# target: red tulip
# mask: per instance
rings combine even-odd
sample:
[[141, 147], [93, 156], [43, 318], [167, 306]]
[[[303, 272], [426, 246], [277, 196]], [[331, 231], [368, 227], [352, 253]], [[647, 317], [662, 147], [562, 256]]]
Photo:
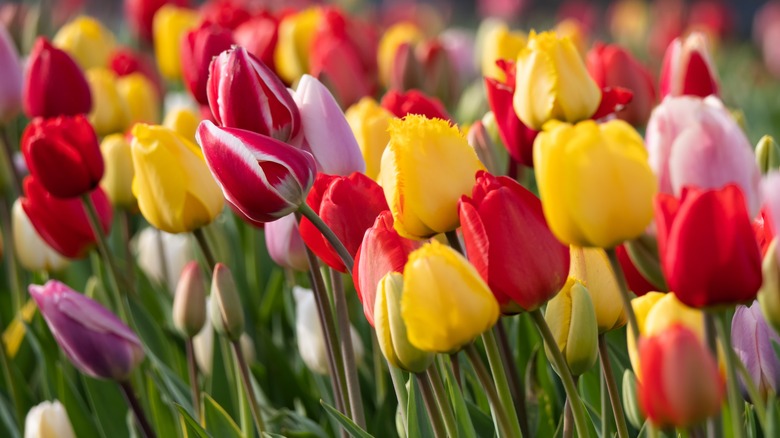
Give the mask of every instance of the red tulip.
[[[349, 252], [354, 257], [360, 246], [365, 232], [375, 221], [379, 213], [388, 209], [383, 190], [377, 183], [361, 173], [355, 172], [346, 177], [335, 176], [319, 173], [307, 198], [306, 202], [334, 232]], [[342, 272], [347, 271], [339, 256], [325, 238], [311, 222], [304, 218], [300, 221], [300, 233], [307, 246], [329, 266]]]
[[30, 172], [50, 194], [58, 198], [66, 198], [77, 197], [93, 190], [99, 184], [104, 172], [104, 163], [95, 131], [83, 115], [71, 116], [62, 116], [48, 119], [36, 118], [26, 127], [22, 138], [21, 149]]
[[447, 120], [453, 120], [447, 112], [443, 105], [438, 99], [427, 96], [423, 93], [417, 90], [412, 90], [405, 92], [400, 92], [393, 90], [389, 90], [383, 97], [380, 104], [384, 108], [391, 112], [397, 117], [401, 118], [409, 114], [419, 114], [431, 119], [436, 118]]
[[89, 113], [92, 107], [92, 99], [89, 86], [82, 71], [71, 57], [65, 52], [53, 46], [43, 37], [39, 37], [36, 42], [30, 54], [23, 87], [23, 105], [25, 114], [29, 117], [54, 117], [62, 115], [76, 115]]
[[358, 297], [363, 305], [365, 317], [372, 326], [374, 325], [374, 309], [377, 287], [381, 279], [389, 272], [402, 272], [407, 261], [409, 254], [421, 246], [422, 242], [401, 237], [394, 229], [392, 212], [386, 210], [379, 214], [371, 227], [366, 230], [361, 244], [355, 256], [353, 272], [353, 280]]
[[662, 268], [669, 287], [685, 305], [697, 308], [725, 304], [733, 304], [753, 300], [762, 283], [761, 256], [741, 190], [734, 183], [717, 190], [706, 190], [688, 187], [684, 188], [679, 199], [667, 194], [658, 194], [655, 200], [655, 219]]
[[685, 427], [698, 423], [720, 411], [725, 392], [725, 383], [714, 357], [699, 339], [695, 333], [681, 324], [673, 324], [659, 334], [642, 340], [639, 349], [639, 360], [641, 367], [639, 394], [640, 406], [649, 419], [656, 425], [662, 427]]
[[190, 0], [124, 0], [125, 15], [127, 18], [131, 30], [135, 36], [147, 42], [151, 42], [153, 36], [152, 29], [154, 16], [158, 9], [167, 4], [172, 4], [176, 6], [185, 7], [189, 5]]
[[246, 21], [233, 30], [233, 37], [238, 45], [245, 48], [252, 55], [259, 59], [272, 70], [275, 71], [274, 53], [278, 39], [278, 30], [279, 20], [271, 14], [264, 11]]
[[758, 216], [754, 219], [752, 223], [757, 242], [761, 251], [762, 260], [765, 255], [769, 247], [769, 246], [775, 235], [772, 225], [770, 215], [768, 208], [763, 207]]
[[664, 56], [659, 86], [661, 100], [668, 95], [676, 96], [685, 95], [704, 97], [714, 94], [718, 95], [718, 83], [715, 68], [707, 49], [707, 44], [705, 36], [697, 31], [684, 38], [677, 38], [669, 45]]
[[109, 67], [118, 76], [125, 76], [137, 72], [143, 75], [153, 83], [160, 97], [164, 95], [164, 88], [160, 77], [152, 61], [147, 57], [128, 48], [120, 48], [113, 53], [109, 60]]
[[205, 22], [196, 29], [186, 32], [181, 41], [181, 60], [184, 82], [193, 97], [202, 105], [208, 105], [207, 84], [209, 73], [209, 67], [212, 59], [224, 51], [230, 49], [234, 42], [231, 31], [216, 24]]
[[[47, 191], [40, 182], [30, 175], [24, 182], [24, 196], [21, 200], [23, 208], [37, 232], [46, 243], [62, 255], [69, 258], [80, 258], [86, 255], [87, 251], [97, 242], [90, 225], [82, 202], [79, 198], [63, 199], [56, 198]], [[110, 202], [102, 189], [98, 187], [89, 195], [95, 205], [103, 232], [108, 233], [110, 229], [113, 215]]]
[[203, 21], [214, 23], [220, 27], [233, 30], [251, 18], [251, 13], [244, 6], [245, 1], [235, 0], [211, 0], [204, 3], [200, 9], [201, 16]]
[[507, 177], [496, 177], [484, 171], [478, 171], [471, 198], [464, 196], [459, 203], [459, 214], [467, 253], [470, 261], [490, 287], [505, 312], [516, 311], [515, 303], [525, 311], [534, 311], [559, 292], [567, 279], [570, 262], [570, 249], [558, 241], [548, 227], [542, 209], [541, 201], [534, 195], [515, 181]]

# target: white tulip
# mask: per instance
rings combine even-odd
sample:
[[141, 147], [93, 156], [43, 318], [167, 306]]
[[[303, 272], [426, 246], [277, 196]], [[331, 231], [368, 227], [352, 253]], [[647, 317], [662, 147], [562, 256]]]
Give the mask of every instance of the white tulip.
[[191, 237], [187, 234], [171, 234], [149, 227], [137, 233], [135, 247], [138, 265], [151, 280], [156, 281], [168, 286], [169, 291], [173, 293], [182, 271], [188, 262], [195, 260], [194, 244]]
[[75, 433], [73, 429], [64, 406], [59, 401], [55, 400], [53, 402], [45, 401], [35, 406], [28, 411], [25, 422], [24, 438], [75, 438]]
[[13, 241], [16, 252], [16, 257], [19, 262], [26, 270], [33, 271], [58, 271], [63, 269], [69, 264], [69, 260], [61, 255], [46, 243], [37, 232], [23, 208], [19, 199], [14, 202], [12, 209], [12, 221]]

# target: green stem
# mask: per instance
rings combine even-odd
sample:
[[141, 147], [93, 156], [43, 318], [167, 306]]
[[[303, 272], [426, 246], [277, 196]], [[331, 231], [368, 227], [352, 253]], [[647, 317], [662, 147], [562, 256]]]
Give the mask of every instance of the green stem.
[[745, 438], [744, 430], [741, 424], [741, 411], [743, 411], [744, 405], [740, 400], [740, 396], [737, 384], [734, 360], [734, 356], [729, 333], [729, 320], [726, 311], [715, 313], [716, 326], [722, 347], [724, 351], [726, 365], [729, 407], [731, 418], [733, 434], [733, 438]]
[[[716, 327], [713, 313], [708, 312], [704, 312], [704, 331], [706, 344], [714, 358], [718, 358]], [[722, 438], [723, 434], [722, 413], [719, 413], [708, 418], [706, 422], [707, 434], [708, 437], [717, 438]]]
[[507, 438], [515, 436], [511, 427], [505, 411], [502, 407], [501, 401], [496, 391], [495, 386], [488, 371], [485, 367], [476, 348], [473, 343], [465, 347], [464, 350], [486, 395], [488, 399], [499, 430], [499, 437], [503, 437]]
[[232, 345], [239, 369], [245, 392], [249, 402], [249, 406], [256, 426], [258, 431], [258, 435], [262, 437], [265, 430], [265, 426], [259, 408], [252, 383], [251, 377], [249, 373], [249, 369], [243, 354], [239, 341], [234, 341]]
[[434, 361], [425, 372], [426, 376], [431, 383], [441, 417], [442, 417], [448, 437], [455, 437], [459, 435], [456, 421], [440, 374], [437, 367], [437, 365]]
[[333, 299], [336, 312], [337, 324], [342, 355], [344, 363], [344, 371], [347, 388], [347, 394], [349, 398], [349, 404], [352, 409], [352, 416], [355, 423], [362, 428], [365, 428], [365, 420], [355, 357], [345, 293], [341, 274], [335, 270], [331, 270], [331, 281], [333, 289]]
[[300, 206], [298, 211], [316, 227], [323, 235], [331, 245], [341, 259], [349, 273], [351, 274], [354, 265], [354, 261], [352, 256], [340, 240], [325, 222], [304, 202]]
[[580, 437], [586, 437], [590, 434], [587, 423], [587, 416], [569, 368], [558, 347], [554, 337], [540, 310], [536, 310], [529, 312], [551, 354], [556, 370], [561, 378], [567, 397], [571, 402], [576, 427]]
[[121, 389], [126, 401], [135, 415], [135, 417], [140, 427], [142, 432], [146, 438], [156, 438], [156, 434], [148, 421], [144, 412], [129, 382], [125, 381], [119, 383]]
[[[601, 360], [602, 370], [606, 383], [607, 389], [616, 425], [619, 438], [629, 438], [628, 431], [617, 386], [613, 375], [608, 349], [604, 333], [598, 336], [599, 353]], [[607, 412], [602, 412], [603, 417]]]
[[441, 416], [436, 408], [436, 401], [431, 384], [426, 374], [414, 374], [418, 382], [421, 393], [433, 430], [434, 436], [437, 438], [444, 438], [448, 437], [444, 423]]
[[15, 315], [20, 315], [25, 299], [25, 294], [20, 284], [18, 273], [15, 242], [13, 237], [12, 228], [12, 221], [10, 212], [5, 200], [0, 200], [0, 219], [2, 226], [2, 236], [5, 247], [5, 258], [7, 262], [7, 275], [10, 283], [12, 304]]
[[734, 362], [738, 371], [744, 382], [748, 393], [755, 408], [756, 415], [763, 430], [767, 430], [766, 407], [763, 399], [752, 377], [739, 357], [734, 357]]
[[[10, 363], [6, 350], [6, 346], [1, 337], [0, 338], [0, 365], [7, 387], [11, 401], [15, 409], [16, 419], [18, 425], [24, 425], [25, 419], [25, 412], [24, 408], [20, 403], [22, 395], [16, 381], [13, 377], [11, 372]], [[17, 315], [23, 323], [20, 312]], [[0, 322], [0, 327], [4, 327], [1, 321]], [[29, 327], [25, 327], [25, 330], [29, 330]], [[43, 376], [43, 380], [45, 380], [46, 376]]]
[[501, 403], [501, 408], [505, 411], [513, 436], [523, 436], [520, 427], [518, 418], [516, 414], [507, 376], [503, 364], [499, 350], [497, 341], [493, 330], [488, 330], [482, 334], [482, 338], [487, 355], [489, 366], [495, 382], [495, 386]]
[[383, 363], [385, 363], [385, 360], [380, 349], [375, 331], [371, 330], [371, 335], [372, 349], [371, 349], [373, 358], [372, 362], [373, 368], [373, 377], [376, 384], [376, 394], [375, 402], [378, 407], [386, 397], [386, 376]]
[[408, 393], [405, 382], [404, 372], [388, 363], [391, 379], [400, 409], [399, 409], [404, 427], [404, 431], [408, 429], [408, 424], [406, 412], [408, 405]]
[[188, 338], [185, 342], [188, 367], [191, 390], [191, 394], [195, 417], [201, 425], [204, 425], [204, 419], [200, 407], [200, 392], [197, 374], [197, 366], [194, 354], [194, 350], [192, 338]]
[[573, 412], [571, 406], [571, 401], [567, 396], [564, 406], [564, 415], [562, 433], [562, 438], [573, 438], [573, 419], [574, 421]]
[[494, 328], [498, 339], [502, 362], [508, 378], [512, 397], [515, 403], [514, 407], [516, 416], [519, 420], [520, 427], [523, 437], [531, 437], [527, 416], [527, 412], [525, 394], [522, 383], [517, 374], [518, 370], [514, 360], [506, 331], [502, 320]]
[[605, 250], [608, 256], [613, 272], [618, 284], [622, 302], [627, 318], [629, 326], [631, 329], [635, 338], [636, 344], [638, 347], [640, 333], [637, 319], [632, 306], [630, 294], [628, 290], [624, 274], [621, 266], [618, 260], [616, 252], [614, 248], [610, 248]]
[[17, 195], [21, 195], [23, 191], [22, 186], [22, 178], [14, 163], [14, 153], [10, 138], [7, 129], [4, 125], [0, 125], [0, 135], [3, 146], [2, 150], [7, 164], [14, 192]]
[[[203, 228], [197, 228], [192, 232], [195, 237], [202, 252], [205, 260], [208, 266], [208, 272], [211, 274], [214, 268], [217, 263], [217, 261], [209, 244], [208, 239], [204, 232]], [[175, 285], [171, 285], [170, 287], [175, 287]]]
[[[130, 212], [123, 210], [120, 214], [119, 218], [122, 237], [125, 253], [125, 259], [126, 278], [129, 284], [135, 285], [135, 265], [130, 242], [131, 242], [132, 232]], [[165, 258], [162, 256], [161, 260]]]
[[609, 419], [606, 413], [610, 402], [610, 398], [607, 394], [607, 385], [604, 373], [600, 373], [600, 412], [603, 414], [600, 416], [601, 424], [601, 437], [605, 437], [609, 436]]

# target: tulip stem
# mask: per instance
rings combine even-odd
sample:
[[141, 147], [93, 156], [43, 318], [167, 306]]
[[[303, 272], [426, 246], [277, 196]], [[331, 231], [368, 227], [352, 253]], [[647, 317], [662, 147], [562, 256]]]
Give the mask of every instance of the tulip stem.
[[[607, 342], [604, 334], [600, 334], [598, 337], [599, 353], [601, 361], [603, 376], [604, 376], [611, 405], [616, 425], [619, 438], [629, 438], [627, 427], [620, 397], [613, 373], [611, 364], [609, 358], [609, 354]], [[606, 415], [606, 412], [602, 412], [602, 415]]]
[[415, 374], [422, 396], [425, 407], [433, 429], [434, 436], [437, 438], [445, 438], [449, 436], [444, 424], [441, 414], [437, 411], [436, 404], [436, 399], [434, 395], [431, 383], [427, 374], [419, 373], [420, 374]]
[[119, 384], [126, 401], [133, 412], [142, 432], [146, 438], [156, 438], [156, 434], [149, 423], [129, 381], [119, 382]]
[[[135, 271], [134, 273], [135, 266], [130, 242], [131, 242], [132, 231], [131, 226], [131, 218], [130, 214], [127, 210], [123, 210], [119, 217], [121, 233], [125, 252], [125, 259], [126, 278], [129, 284], [135, 285]], [[164, 260], [163, 256], [160, 260]]]
[[197, 228], [192, 232], [195, 237], [202, 252], [206, 262], [208, 266], [208, 272], [211, 274], [217, 262], [214, 256], [208, 241], [208, 239], [203, 230], [203, 228]]
[[737, 369], [744, 382], [752, 403], [755, 408], [756, 415], [763, 430], [767, 431], [766, 414], [766, 409], [764, 401], [751, 375], [750, 375], [741, 359], [737, 355], [734, 360]]
[[362, 428], [365, 428], [365, 420], [355, 357], [354, 348], [352, 340], [350, 323], [343, 281], [341, 273], [331, 268], [331, 280], [333, 291], [333, 299], [336, 312], [340, 343], [344, 364], [344, 371], [346, 379], [347, 390], [347, 394], [349, 398], [349, 403], [352, 408], [352, 416], [355, 423]]
[[[709, 312], [704, 312], [704, 333], [707, 346], [715, 359], [717, 360], [718, 356], [717, 346], [716, 325], [713, 314]], [[707, 433], [707, 437], [719, 438], [723, 437], [722, 419], [721, 417], [722, 413], [717, 414], [708, 418], [706, 423]]]
[[614, 248], [605, 249], [608, 256], [612, 269], [614, 275], [617, 281], [623, 305], [627, 318], [629, 326], [631, 329], [635, 338], [636, 344], [638, 347], [640, 332], [636, 316], [634, 312], [625, 277], [621, 266], [618, 260], [616, 252]]
[[740, 402], [740, 396], [737, 386], [734, 356], [729, 333], [729, 321], [727, 313], [724, 310], [715, 314], [717, 326], [716, 326], [725, 357], [727, 376], [727, 384], [729, 405], [733, 434], [733, 438], [744, 438], [744, 429], [741, 424], [741, 412], [744, 404]]
[[[501, 404], [502, 409], [504, 410], [510, 424], [511, 431], [514, 436], [523, 436], [519, 425], [519, 421], [516, 412], [514, 408], [515, 404], [512, 397], [506, 372], [503, 365], [496, 338], [492, 329], [482, 333], [482, 338], [487, 355], [489, 367], [494, 379], [496, 388]], [[498, 325], [502, 322], [498, 320]]]
[[407, 411], [408, 405], [408, 393], [403, 372], [397, 368], [388, 363], [388, 366], [392, 382], [400, 409], [399, 410], [404, 427], [404, 431], [408, 429]]
[[258, 435], [262, 437], [264, 435], [265, 427], [256, 397], [248, 367], [239, 341], [232, 341], [231, 343], [239, 367], [241, 378], [243, 382], [245, 392], [249, 402], [249, 406], [256, 426], [258, 431]]
[[573, 438], [573, 419], [574, 421], [573, 412], [571, 406], [571, 400], [567, 397], [564, 404], [564, 408], [562, 434], [562, 438]]
[[587, 423], [587, 416], [569, 368], [555, 340], [555, 339], [540, 310], [536, 310], [529, 312], [551, 354], [555, 368], [561, 378], [567, 397], [571, 402], [572, 410], [576, 427], [580, 437], [588, 437], [590, 433]]
[[22, 178], [14, 163], [14, 153], [11, 140], [8, 134], [8, 131], [5, 125], [0, 124], [0, 135], [3, 146], [3, 152], [6, 163], [9, 169], [13, 187], [16, 195], [20, 195], [23, 193], [22, 184]]
[[474, 344], [472, 343], [464, 348], [464, 350], [486, 395], [499, 430], [498, 436], [504, 438], [515, 437], [514, 430], [511, 426], [505, 410], [503, 409], [501, 400], [496, 390], [496, 387], [477, 350]]
[[515, 413], [519, 421], [522, 436], [526, 437], [530, 437], [526, 408], [525, 394], [520, 380], [517, 375], [517, 368], [512, 356], [511, 350], [505, 327], [501, 320], [494, 328], [497, 335], [502, 362], [507, 375], [514, 404]]
[[339, 256], [350, 274], [351, 275], [354, 263], [353, 257], [340, 240], [325, 222], [307, 204], [304, 201], [300, 206], [298, 211], [318, 229], [328, 241]]
[[448, 437], [455, 437], [459, 435], [457, 424], [446, 393], [442, 379], [435, 361], [433, 362], [425, 372], [426, 377], [431, 383], [441, 417], [443, 419], [446, 432]]
[[197, 374], [197, 365], [195, 360], [193, 343], [192, 338], [188, 338], [185, 343], [191, 389], [191, 394], [195, 417], [202, 426], [204, 420], [201, 412], [200, 403], [200, 393]]

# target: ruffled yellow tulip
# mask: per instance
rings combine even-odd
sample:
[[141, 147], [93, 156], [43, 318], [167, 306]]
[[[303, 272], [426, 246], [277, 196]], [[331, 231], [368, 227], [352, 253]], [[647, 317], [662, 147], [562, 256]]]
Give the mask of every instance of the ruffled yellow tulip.
[[599, 334], [604, 333], [626, 325], [626, 318], [618, 284], [609, 262], [606, 252], [599, 248], [583, 248], [571, 246], [570, 250], [571, 260], [569, 276], [583, 283], [586, 287], [592, 301], [596, 316]]
[[[594, 365], [598, 357], [598, 327], [596, 321], [596, 313], [588, 291], [582, 283], [570, 277], [560, 292], [548, 302], [544, 316], [556, 341], [557, 346], [562, 353], [573, 375], [577, 376], [585, 373]], [[553, 357], [545, 343], [545, 351], [549, 359]]]
[[408, 338], [412, 345], [424, 351], [448, 353], [456, 351], [490, 328], [497, 322], [500, 312], [498, 303], [487, 285], [473, 266], [460, 254], [448, 246], [432, 241], [411, 253], [403, 273], [404, 280], [403, 293], [401, 300], [401, 315], [406, 325]]
[[106, 29], [99, 21], [87, 16], [79, 16], [59, 29], [53, 40], [53, 44], [62, 49], [72, 56], [79, 66], [84, 70], [99, 67], [107, 67], [109, 58], [116, 47], [116, 42], [113, 33]]
[[165, 127], [140, 124], [136, 124], [133, 129], [132, 154], [135, 175], [132, 185], [132, 192], [138, 200], [139, 207], [146, 220], [158, 229], [171, 233], [189, 232], [212, 222], [221, 211], [224, 205], [222, 192], [209, 171], [200, 148], [180, 135]]
[[100, 145], [101, 152], [105, 163], [105, 169], [103, 177], [100, 182], [100, 186], [106, 193], [113, 205], [129, 209], [135, 209], [136, 205], [136, 200], [132, 190], [132, 184], [134, 173], [131, 149], [130, 143], [123, 134], [112, 134], [104, 138]]
[[160, 72], [166, 79], [173, 80], [181, 79], [182, 75], [181, 56], [180, 57], [181, 40], [185, 32], [196, 27], [200, 19], [197, 11], [190, 9], [177, 7], [167, 3], [155, 13], [153, 21], [154, 47], [156, 59]]
[[513, 61], [516, 60], [519, 53], [526, 45], [527, 41], [525, 33], [515, 31], [511, 31], [506, 24], [500, 23], [489, 29], [485, 35], [481, 45], [481, 67], [482, 75], [490, 78], [494, 78], [503, 83], [507, 78], [505, 72], [496, 65], [496, 61], [501, 59]]
[[145, 123], [154, 124], [159, 122], [160, 114], [160, 105], [158, 95], [153, 83], [141, 73], [134, 73], [118, 78], [117, 89], [119, 94], [125, 102], [128, 113], [129, 121], [128, 125], [130, 126], [136, 123]]
[[168, 112], [162, 125], [178, 133], [188, 140], [194, 143], [196, 142], [195, 135], [201, 119], [200, 115], [196, 112], [188, 108], [181, 107]]
[[293, 83], [303, 75], [309, 72], [309, 53], [318, 26], [322, 16], [321, 8], [313, 7], [284, 17], [279, 25], [278, 40], [274, 53], [274, 60], [277, 74], [288, 83]]
[[90, 88], [93, 102], [92, 109], [88, 116], [89, 121], [93, 126], [97, 134], [101, 136], [124, 131], [128, 126], [129, 117], [127, 105], [117, 89], [117, 77], [114, 72], [105, 68], [94, 68], [86, 71], [86, 78]]
[[461, 196], [471, 194], [476, 172], [485, 169], [476, 154], [458, 128], [441, 119], [430, 119], [417, 115], [410, 115], [402, 119], [390, 120], [390, 142], [382, 157], [379, 180], [394, 218], [394, 228], [403, 237], [420, 239], [456, 229], [459, 225], [457, 205]]
[[373, 99], [369, 97], [364, 97], [357, 103], [348, 108], [345, 114], [347, 120], [357, 141], [366, 164], [365, 175], [377, 181], [380, 169], [382, 155], [390, 139], [388, 131], [389, 122], [394, 116], [388, 111], [382, 107]]
[[385, 31], [379, 43], [377, 54], [377, 62], [380, 81], [386, 87], [390, 85], [392, 73], [396, 63], [396, 54], [399, 47], [403, 44], [416, 44], [424, 39], [424, 35], [420, 29], [414, 24], [407, 22], [401, 22], [392, 26]]
[[516, 85], [513, 103], [515, 111], [522, 122], [533, 129], [538, 130], [548, 121], [555, 120], [575, 122], [587, 119], [594, 114], [601, 100], [601, 91], [589, 74], [582, 58], [569, 37], [560, 38], [553, 32], [536, 33], [531, 31], [527, 46], [518, 54], [516, 66]]
[[537, 182], [545, 216], [552, 231], [561, 242], [575, 246], [612, 248], [624, 241], [638, 237], [651, 222], [653, 215], [653, 198], [658, 189], [657, 180], [648, 163], [648, 156], [641, 137], [629, 124], [618, 119], [601, 124], [591, 121], [581, 122], [575, 125], [557, 122], [548, 124], [543, 132], [538, 135], [534, 145], [534, 159]]

